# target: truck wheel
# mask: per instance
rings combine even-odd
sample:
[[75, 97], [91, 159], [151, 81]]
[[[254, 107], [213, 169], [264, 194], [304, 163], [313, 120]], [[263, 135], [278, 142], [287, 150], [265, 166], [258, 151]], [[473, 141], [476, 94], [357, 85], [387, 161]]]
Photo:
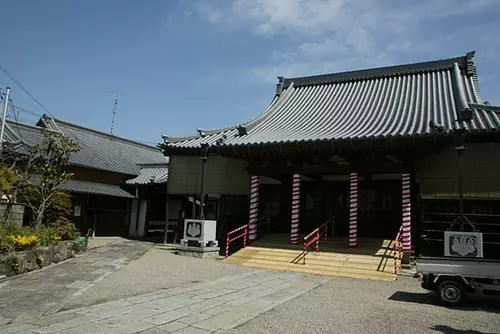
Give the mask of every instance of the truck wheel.
[[460, 305], [464, 299], [466, 294], [466, 290], [464, 285], [462, 282], [450, 280], [448, 280], [440, 283], [437, 291], [442, 302], [447, 305], [454, 306]]

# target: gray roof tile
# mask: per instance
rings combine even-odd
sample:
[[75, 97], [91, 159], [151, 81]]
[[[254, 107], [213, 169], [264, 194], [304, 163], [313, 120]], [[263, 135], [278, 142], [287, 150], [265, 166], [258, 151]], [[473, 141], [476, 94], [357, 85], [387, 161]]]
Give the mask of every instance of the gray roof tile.
[[139, 175], [140, 169], [139, 164], [151, 163], [164, 164], [168, 161], [159, 148], [149, 145], [130, 140], [63, 121], [44, 115], [39, 123], [54, 131], [58, 131], [78, 141], [81, 147], [80, 151], [76, 152], [71, 155], [71, 162], [76, 165], [133, 175]]
[[[480, 95], [472, 52], [463, 57], [413, 64], [333, 74], [280, 80], [279, 94], [264, 113], [255, 120], [241, 124], [247, 128], [247, 135], [238, 136], [237, 126], [215, 130], [201, 130], [204, 135], [188, 137], [167, 137], [167, 147], [182, 148], [195, 148], [203, 144], [215, 145], [222, 139], [222, 146], [242, 146], [275, 143], [327, 140], [360, 139], [373, 139], [387, 137], [427, 135], [431, 132], [430, 121], [442, 125], [447, 132], [461, 128], [471, 131], [500, 131], [500, 115], [490, 107], [485, 106]], [[460, 111], [465, 108], [473, 111], [474, 119], [470, 124], [457, 121]]]
[[134, 198], [134, 196], [128, 192], [117, 185], [106, 184], [86, 181], [72, 179], [61, 185], [60, 189], [75, 193], [90, 194], [112, 196], [126, 198]]
[[149, 165], [141, 165], [140, 174], [136, 178], [130, 179], [125, 182], [128, 184], [148, 184], [153, 183], [157, 184], [166, 183], [168, 179], [168, 164], [151, 164]]

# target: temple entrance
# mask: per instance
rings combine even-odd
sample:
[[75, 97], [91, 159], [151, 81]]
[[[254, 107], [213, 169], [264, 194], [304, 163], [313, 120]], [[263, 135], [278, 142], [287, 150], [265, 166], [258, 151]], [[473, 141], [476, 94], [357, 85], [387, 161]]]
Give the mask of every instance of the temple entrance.
[[[359, 184], [358, 236], [362, 237], [393, 238], [396, 234], [401, 224], [401, 180], [362, 180]], [[349, 226], [349, 181], [338, 181], [332, 182], [324, 181], [320, 183], [303, 183], [303, 189], [300, 227], [301, 233], [308, 233], [335, 215], [334, 234], [340, 236], [348, 236]]]

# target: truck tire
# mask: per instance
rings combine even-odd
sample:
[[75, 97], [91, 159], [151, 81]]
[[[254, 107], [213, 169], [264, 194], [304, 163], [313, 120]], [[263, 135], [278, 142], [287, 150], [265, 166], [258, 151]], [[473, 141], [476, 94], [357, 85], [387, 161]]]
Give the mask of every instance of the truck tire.
[[463, 301], [466, 295], [466, 290], [465, 286], [462, 282], [453, 280], [447, 280], [440, 283], [438, 287], [437, 291], [442, 302], [446, 305], [452, 306], [456, 306], [460, 305]]

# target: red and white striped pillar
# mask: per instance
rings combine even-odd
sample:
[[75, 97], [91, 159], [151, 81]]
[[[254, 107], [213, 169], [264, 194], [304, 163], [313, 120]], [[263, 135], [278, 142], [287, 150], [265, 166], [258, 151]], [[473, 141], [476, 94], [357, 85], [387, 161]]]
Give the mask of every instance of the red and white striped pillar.
[[411, 182], [410, 173], [402, 173], [402, 226], [403, 226], [402, 230], [403, 252], [411, 252], [411, 199], [411, 195], [410, 186]]
[[353, 171], [350, 176], [350, 209], [349, 232], [349, 248], [357, 248], [357, 233], [358, 211], [358, 173]]
[[292, 195], [292, 204], [291, 227], [291, 233], [290, 242], [293, 244], [297, 244], [299, 239], [299, 230], [300, 208], [300, 185], [301, 179], [300, 174], [293, 174]]
[[250, 201], [249, 229], [249, 241], [250, 243], [256, 240], [257, 236], [258, 209], [259, 199], [259, 189], [260, 179], [259, 175], [252, 175], [251, 178]]

